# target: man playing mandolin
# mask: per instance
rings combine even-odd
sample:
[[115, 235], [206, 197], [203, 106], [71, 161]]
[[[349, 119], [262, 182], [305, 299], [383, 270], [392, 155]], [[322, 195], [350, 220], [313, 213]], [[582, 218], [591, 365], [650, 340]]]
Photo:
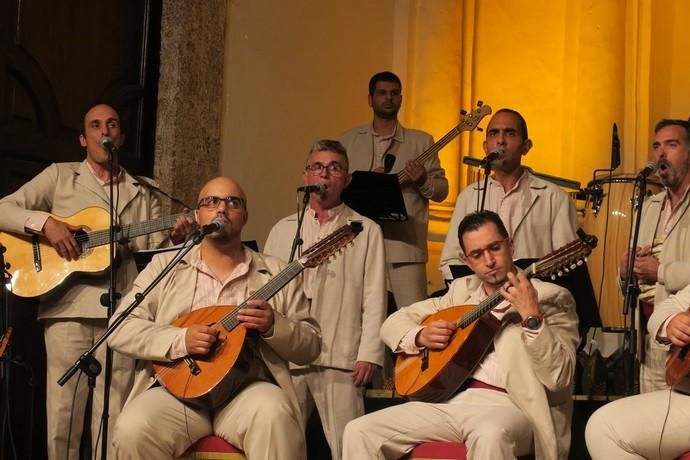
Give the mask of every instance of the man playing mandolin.
[[[310, 315], [299, 281], [290, 282], [268, 302], [264, 300], [250, 300], [236, 317], [241, 326], [256, 333], [256, 357], [257, 377], [233, 395], [228, 394], [225, 403], [211, 409], [186, 404], [155, 382], [152, 361], [165, 362], [176, 360], [207, 362], [209, 350], [218, 355], [222, 350], [243, 345], [225, 338], [221, 330], [204, 323], [181, 327], [170, 324], [179, 317], [194, 312], [205, 306], [223, 304], [240, 304], [284, 270], [285, 264], [276, 258], [256, 253], [242, 245], [241, 232], [248, 218], [246, 195], [238, 184], [228, 177], [218, 177], [208, 182], [200, 192], [197, 219], [201, 226], [220, 220], [223, 224], [221, 231], [209, 235], [180, 262], [122, 324], [108, 342], [114, 349], [139, 359], [134, 385], [114, 430], [113, 445], [116, 459], [166, 459], [179, 457], [198, 439], [214, 433], [243, 450], [249, 459], [307, 458], [298, 402], [288, 371], [288, 361], [306, 365], [318, 356], [321, 344], [318, 326]], [[125, 306], [159, 274], [173, 255], [156, 256], [137, 279], [121, 305]], [[213, 369], [200, 372], [194, 378], [211, 380], [213, 373], [243, 370]], [[193, 375], [188, 372], [180, 376], [182, 389]]]
[[[88, 221], [67, 224], [56, 218], [89, 212], [91, 216], [97, 211], [106, 215], [108, 221], [110, 169], [108, 155], [101, 142], [107, 137], [116, 148], [121, 148], [125, 138], [118, 113], [109, 105], [99, 104], [89, 109], [85, 115], [79, 141], [87, 153], [84, 162], [53, 163], [14, 193], [0, 200], [0, 230], [14, 233], [30, 245], [32, 236], [48, 242], [41, 258], [42, 264], [38, 274], [50, 276], [69, 270], [72, 265], [66, 261], [73, 261], [87, 271], [89, 252], [81, 259], [82, 249], [74, 235], [81, 225], [88, 227], [96, 224]], [[79, 356], [91, 347], [107, 326], [107, 309], [100, 304], [101, 295], [108, 291], [108, 278], [104, 277], [82, 277], [74, 282], [66, 282], [41, 298], [38, 317], [44, 324], [47, 361], [47, 411], [48, 459], [78, 458], [87, 390], [87, 378], [73, 378], [61, 387], [56, 382]], [[117, 223], [123, 226], [160, 217], [161, 201], [141, 182], [149, 179], [135, 178], [121, 167], [114, 183], [117, 208]], [[131, 239], [117, 246], [118, 255], [117, 290], [121, 294], [130, 286], [137, 272], [132, 253], [137, 250], [161, 246], [166, 236], [159, 232]], [[109, 412], [111, 422], [116, 419], [131, 385], [133, 363], [127, 357], [114, 353]], [[94, 447], [99, 427], [103, 396], [103, 377], [96, 380], [92, 429]], [[173, 243], [181, 242], [192, 229], [190, 219], [179, 217], [170, 235]], [[95, 356], [104, 365], [105, 347], [100, 347]], [[13, 248], [9, 248], [7, 258], [13, 262]], [[61, 265], [57, 267], [48, 263], [55, 258]], [[27, 270], [34, 270], [35, 265], [31, 263]]]
[[513, 458], [534, 452], [537, 459], [567, 459], [569, 449], [573, 378], [578, 331], [578, 322], [573, 298], [567, 290], [553, 284], [530, 279], [512, 265], [513, 244], [497, 213], [487, 211], [469, 214], [459, 223], [458, 236], [465, 262], [476, 274], [454, 280], [446, 295], [412, 304], [391, 315], [382, 326], [381, 333], [384, 342], [397, 352], [407, 356], [422, 355], [421, 366], [411, 371], [396, 365], [396, 388], [402, 393], [398, 379], [403, 372], [422, 373], [417, 371], [434, 365], [434, 354], [440, 354], [465, 333], [453, 321], [436, 320], [420, 325], [428, 316], [440, 314], [446, 309], [465, 304], [497, 305], [476, 322], [501, 323], [494, 335], [482, 329], [482, 351], [460, 349], [458, 353], [474, 353], [474, 362], [465, 369], [468, 380], [433, 381], [429, 385], [450, 387], [451, 397], [432, 402], [415, 401], [381, 410], [355, 420], [346, 427], [344, 442], [344, 458], [351, 460], [366, 458], [392, 459], [401, 457], [412, 450], [416, 444], [429, 440], [463, 441], [468, 449], [468, 458], [487, 459]]

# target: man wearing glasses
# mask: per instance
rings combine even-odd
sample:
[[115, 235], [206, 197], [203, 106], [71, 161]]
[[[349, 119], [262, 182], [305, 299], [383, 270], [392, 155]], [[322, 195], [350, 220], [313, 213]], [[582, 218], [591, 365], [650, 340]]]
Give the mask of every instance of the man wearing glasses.
[[[303, 175], [305, 185], [323, 184], [326, 188], [323, 193], [311, 195], [301, 230], [302, 249], [306, 249], [349, 221], [360, 221], [364, 229], [352, 242], [334, 257], [317, 267], [304, 270], [304, 291], [310, 304], [310, 311], [320, 325], [323, 339], [321, 354], [310, 366], [291, 365], [291, 374], [299, 397], [304, 426], [315, 406], [318, 411], [333, 459], [340, 459], [342, 448], [341, 441], [344, 428], [348, 421], [364, 414], [363, 395], [365, 385], [370, 382], [375, 372], [383, 364], [384, 348], [379, 336], [379, 329], [386, 315], [386, 292], [384, 246], [381, 230], [377, 224], [347, 207], [341, 200], [341, 193], [351, 180], [348, 170], [348, 157], [343, 146], [338, 141], [320, 140], [310, 150]], [[270, 232], [265, 249], [266, 253], [288, 260], [297, 226], [297, 215], [292, 215], [279, 221]]]
[[401, 186], [408, 218], [407, 222], [385, 222], [381, 224], [385, 240], [387, 268], [391, 290], [398, 308], [426, 298], [427, 294], [426, 264], [428, 257], [427, 244], [429, 201], [442, 202], [448, 194], [448, 183], [437, 153], [422, 163], [416, 159], [433, 144], [433, 137], [424, 131], [403, 127], [397, 118], [402, 102], [402, 87], [400, 79], [390, 71], [374, 74], [369, 83], [368, 103], [373, 112], [373, 122], [354, 128], [341, 135], [340, 140], [348, 152], [351, 170], [374, 171], [388, 173], [404, 172], [405, 179]]
[[578, 322], [573, 298], [568, 291], [554, 284], [529, 279], [512, 264], [513, 244], [499, 216], [491, 211], [468, 214], [459, 224], [458, 235], [465, 261], [475, 274], [454, 280], [444, 297], [425, 300], [399, 310], [386, 320], [381, 330], [382, 340], [396, 352], [414, 355], [426, 350], [439, 351], [447, 347], [458, 326], [453, 322], [434, 321], [424, 327], [419, 324], [428, 316], [455, 305], [476, 305], [498, 292], [504, 298], [489, 314], [501, 321], [502, 326], [493, 339], [492, 345], [472, 372], [471, 376], [449, 400], [438, 403], [412, 402], [387, 408], [367, 415], [348, 424], [344, 438], [344, 460], [400, 458], [421, 442], [433, 440], [465, 443], [469, 458], [486, 459], [513, 458], [534, 453], [538, 459], [567, 458], [569, 449], [573, 378], [578, 340]]
[[[258, 333], [261, 363], [258, 379], [250, 383], [223, 405], [210, 412], [184, 404], [155, 382], [151, 361], [165, 361], [209, 353], [217, 338], [216, 331], [205, 324], [195, 324], [183, 329], [169, 324], [181, 315], [209, 305], [239, 304], [265, 285], [285, 268], [285, 264], [276, 258], [257, 253], [242, 245], [241, 232], [248, 219], [246, 196], [238, 184], [228, 177], [218, 177], [208, 182], [200, 192], [196, 219], [201, 226], [219, 220], [224, 223], [221, 231], [207, 235], [198, 247], [194, 248], [130, 315], [110, 339], [109, 344], [114, 348], [139, 360], [133, 388], [114, 430], [113, 445], [116, 459], [152, 459], [179, 458], [196, 440], [213, 433], [241, 449], [250, 459], [306, 459], [306, 449], [297, 400], [288, 370], [288, 361], [303, 364], [313, 361], [318, 355], [321, 343], [317, 325], [309, 313], [299, 278], [289, 283], [269, 301], [251, 300], [237, 317], [243, 326]], [[159, 274], [175, 254], [169, 253], [155, 257], [137, 279], [121, 305], [127, 306]]]

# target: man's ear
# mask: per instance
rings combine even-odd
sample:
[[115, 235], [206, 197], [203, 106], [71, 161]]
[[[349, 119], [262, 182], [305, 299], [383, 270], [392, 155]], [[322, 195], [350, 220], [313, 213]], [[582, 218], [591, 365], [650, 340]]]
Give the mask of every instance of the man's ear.
[[373, 107], [372, 95], [368, 95], [368, 103], [369, 107]]
[[347, 188], [351, 182], [352, 180], [352, 174], [348, 173], [348, 174], [345, 179], [344, 184], [344, 185], [343, 189]]
[[531, 139], [528, 139], [523, 142], [522, 151], [521, 155], [526, 155], [532, 147], [533, 145]]
[[86, 142], [86, 138], [85, 138], [84, 134], [79, 134], [79, 142], [81, 146], [85, 148], [87, 146]]

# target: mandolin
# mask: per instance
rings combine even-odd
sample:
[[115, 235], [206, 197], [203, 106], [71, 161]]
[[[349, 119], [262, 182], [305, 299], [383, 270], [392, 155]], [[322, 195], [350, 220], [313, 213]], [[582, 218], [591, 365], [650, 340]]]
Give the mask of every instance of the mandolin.
[[[421, 324], [427, 325], [434, 321], [441, 320], [455, 323], [458, 328], [451, 338], [447, 347], [441, 350], [423, 350], [420, 354], [410, 355], [403, 353], [398, 354], [395, 367], [395, 390], [401, 395], [411, 400], [437, 403], [446, 401], [457, 392], [462, 385], [472, 374], [490, 348], [494, 337], [502, 326], [501, 322], [488, 312], [504, 300], [499, 290], [477, 305], [463, 305], [446, 308], [425, 318]], [[553, 279], [582, 264], [585, 257], [590, 254], [597, 243], [596, 237], [587, 235], [580, 229], [578, 233], [579, 238], [551, 253], [531, 265], [524, 271], [528, 278], [549, 276]]]
[[259, 336], [251, 333], [237, 320], [237, 316], [250, 300], [268, 300], [306, 268], [316, 267], [351, 242], [362, 231], [362, 225], [357, 221], [341, 227], [308, 249], [297, 259], [289, 264], [277, 275], [240, 305], [234, 306], [210, 306], [193, 311], [175, 320], [171, 325], [182, 328], [197, 324], [204, 324], [218, 331], [218, 336], [213, 348], [208, 354], [201, 356], [189, 356], [170, 362], [154, 362], [153, 367], [159, 381], [173, 396], [194, 406], [209, 409], [213, 409], [226, 402], [248, 383], [256, 379], [260, 373], [262, 364], [259, 354]]

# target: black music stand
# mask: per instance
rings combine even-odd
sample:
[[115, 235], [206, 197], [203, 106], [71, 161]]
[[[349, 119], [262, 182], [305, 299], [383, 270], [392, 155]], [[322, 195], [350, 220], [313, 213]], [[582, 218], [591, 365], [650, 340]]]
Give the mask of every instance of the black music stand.
[[397, 175], [365, 171], [354, 171], [352, 175], [352, 181], [342, 194], [343, 201], [351, 208], [363, 215], [377, 221], [385, 221], [398, 222], [407, 221], [408, 218], [400, 186]]
[[[584, 336], [590, 327], [601, 327], [601, 322], [597, 303], [588, 269], [585, 262], [570, 271], [567, 275], [558, 277], [554, 281], [550, 278], [539, 278], [544, 281], [551, 282], [567, 289], [572, 295], [575, 301], [577, 314], [578, 314], [580, 335]], [[474, 274], [470, 268], [465, 265], [449, 265], [450, 269], [454, 279], [460, 277], [466, 276]], [[524, 258], [514, 261], [514, 264], [523, 269], [540, 259]]]

